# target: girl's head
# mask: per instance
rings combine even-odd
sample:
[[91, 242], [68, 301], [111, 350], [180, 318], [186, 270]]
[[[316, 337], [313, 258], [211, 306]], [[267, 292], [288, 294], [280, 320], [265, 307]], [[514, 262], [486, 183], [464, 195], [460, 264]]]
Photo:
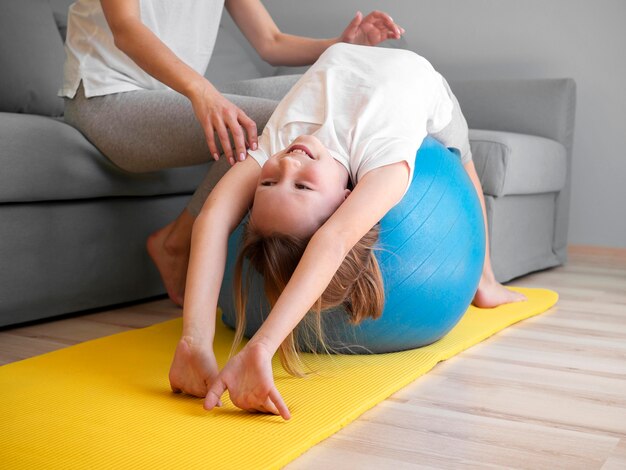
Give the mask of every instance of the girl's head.
[[348, 188], [349, 178], [348, 171], [343, 165], [333, 158], [324, 145], [314, 136], [305, 135], [297, 138], [285, 149], [271, 156], [262, 168], [251, 211], [250, 220], [256, 231], [265, 235], [280, 233], [301, 237], [309, 237], [326, 221], [348, 196], [350, 192]]
[[[300, 136], [285, 149], [272, 156], [263, 166], [248, 223], [245, 228], [241, 248], [234, 270], [234, 286], [237, 326], [232, 354], [243, 337], [249, 277], [243, 272], [244, 259], [248, 259], [251, 267], [263, 276], [265, 295], [271, 307], [275, 304], [297, 266], [312, 235], [334, 212], [349, 195], [349, 175], [345, 167], [335, 160], [318, 139], [312, 136]], [[287, 338], [280, 347], [279, 354], [285, 370], [294, 375], [303, 376], [303, 369], [298, 352], [300, 344], [313, 352], [320, 347], [328, 352], [322, 328], [322, 310], [339, 306], [344, 306], [351, 322], [357, 324], [366, 317], [377, 318], [381, 315], [384, 303], [384, 291], [381, 273], [373, 250], [378, 237], [378, 226], [369, 231], [350, 251], [326, 289], [299, 326]]]

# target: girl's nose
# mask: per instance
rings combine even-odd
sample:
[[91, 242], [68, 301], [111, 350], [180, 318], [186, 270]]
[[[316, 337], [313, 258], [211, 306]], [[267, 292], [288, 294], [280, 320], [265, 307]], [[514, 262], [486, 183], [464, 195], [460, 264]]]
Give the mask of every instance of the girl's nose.
[[280, 161], [280, 165], [285, 169], [295, 169], [299, 168], [302, 164], [299, 160], [290, 156], [286, 155], [287, 156], [282, 157]]

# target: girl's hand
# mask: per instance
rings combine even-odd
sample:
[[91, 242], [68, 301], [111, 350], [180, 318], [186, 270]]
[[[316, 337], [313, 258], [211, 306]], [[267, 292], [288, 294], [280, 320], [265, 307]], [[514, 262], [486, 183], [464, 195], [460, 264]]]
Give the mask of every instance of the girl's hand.
[[374, 11], [369, 14], [364, 18], [361, 12], [359, 11], [340, 37], [340, 41], [360, 45], [374, 46], [388, 39], [399, 39], [405, 30], [394, 23], [393, 19], [384, 12]]
[[217, 363], [211, 346], [204, 342], [188, 336], [182, 337], [177, 346], [169, 374], [170, 385], [173, 391], [177, 393], [186, 393], [198, 397], [205, 397], [209, 386], [213, 383], [219, 372]]
[[260, 343], [252, 344], [248, 343], [238, 354], [232, 357], [222, 370], [207, 393], [204, 406], [208, 410], [213, 409], [219, 402], [221, 396], [228, 388], [231, 400], [234, 405], [244, 410], [253, 412], [258, 411], [266, 413], [279, 414], [286, 420], [290, 419], [290, 413], [280, 394], [274, 385], [272, 370], [272, 355], [268, 349]]
[[[220, 157], [215, 140], [216, 133], [223, 150], [231, 165], [234, 165], [236, 161], [244, 161], [247, 147], [257, 149], [257, 128], [255, 122], [250, 118], [239, 108], [224, 97], [208, 81], [203, 80], [189, 97], [193, 107], [194, 112], [204, 131], [209, 149], [215, 161]], [[233, 155], [229, 133], [232, 135], [235, 151]]]

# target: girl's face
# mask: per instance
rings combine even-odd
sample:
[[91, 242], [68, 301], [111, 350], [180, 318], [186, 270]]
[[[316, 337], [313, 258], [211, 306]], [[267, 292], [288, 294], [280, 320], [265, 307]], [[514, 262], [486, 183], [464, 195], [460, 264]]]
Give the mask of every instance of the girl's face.
[[271, 156], [262, 168], [251, 212], [251, 221], [260, 232], [267, 235], [275, 232], [303, 237], [311, 236], [332, 214], [351, 192], [347, 188], [349, 175], [345, 167], [335, 160], [316, 137], [305, 135], [297, 138], [285, 149]]

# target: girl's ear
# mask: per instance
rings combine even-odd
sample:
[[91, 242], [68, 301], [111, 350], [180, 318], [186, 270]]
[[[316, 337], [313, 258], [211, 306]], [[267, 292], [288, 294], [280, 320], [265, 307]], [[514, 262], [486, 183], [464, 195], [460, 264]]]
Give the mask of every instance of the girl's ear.
[[344, 192], [344, 200], [347, 199], [347, 198], [351, 192], [351, 190], [349, 189], [345, 189]]

